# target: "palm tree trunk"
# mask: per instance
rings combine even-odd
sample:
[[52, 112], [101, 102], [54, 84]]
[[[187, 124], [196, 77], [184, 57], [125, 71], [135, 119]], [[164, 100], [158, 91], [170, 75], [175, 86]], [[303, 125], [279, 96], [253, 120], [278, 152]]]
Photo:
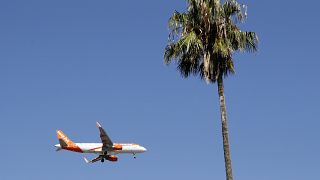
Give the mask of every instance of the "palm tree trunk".
[[226, 179], [229, 180], [233, 180], [232, 171], [231, 159], [229, 142], [228, 137], [228, 131], [227, 116], [225, 99], [224, 92], [223, 78], [221, 74], [218, 78], [218, 88], [220, 107], [221, 119], [222, 127], [223, 145], [224, 150], [224, 154], [226, 173]]

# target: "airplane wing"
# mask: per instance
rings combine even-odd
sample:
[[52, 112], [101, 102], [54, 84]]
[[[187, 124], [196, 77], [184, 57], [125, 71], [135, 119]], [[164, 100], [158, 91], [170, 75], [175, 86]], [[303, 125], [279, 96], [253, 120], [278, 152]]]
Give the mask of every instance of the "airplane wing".
[[96, 122], [98, 129], [99, 127], [101, 142], [102, 140], [103, 145], [102, 149], [105, 151], [109, 149], [113, 146], [113, 142], [111, 140], [108, 136], [104, 129], [102, 127], [99, 122]]
[[90, 160], [88, 160], [84, 157], [85, 162], [88, 163], [94, 163], [98, 161], [100, 161], [105, 158], [103, 157], [105, 156], [101, 155], [97, 157], [89, 161]]

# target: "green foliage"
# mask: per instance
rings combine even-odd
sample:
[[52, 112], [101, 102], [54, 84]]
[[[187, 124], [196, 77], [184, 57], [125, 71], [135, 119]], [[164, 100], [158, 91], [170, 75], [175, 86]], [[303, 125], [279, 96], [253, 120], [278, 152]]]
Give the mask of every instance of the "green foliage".
[[244, 22], [247, 15], [246, 10], [246, 6], [240, 4], [235, 0], [227, 0], [221, 5], [219, 0], [187, 0], [188, 7], [187, 11], [182, 13], [175, 11], [169, 20], [168, 24], [170, 31], [168, 44], [165, 49], [164, 58], [166, 64], [170, 64], [174, 60], [178, 65], [178, 69], [183, 76], [187, 78], [190, 74], [199, 75], [203, 79], [210, 83], [216, 82], [219, 76], [226, 76], [235, 72], [232, 57], [233, 53], [237, 51], [242, 52], [253, 52], [257, 51], [258, 38], [255, 32], [243, 32], [238, 28], [237, 24]]

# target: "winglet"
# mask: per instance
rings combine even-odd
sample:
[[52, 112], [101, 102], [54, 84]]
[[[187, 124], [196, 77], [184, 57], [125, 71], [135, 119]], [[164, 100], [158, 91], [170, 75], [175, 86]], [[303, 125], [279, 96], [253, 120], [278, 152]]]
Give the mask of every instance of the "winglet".
[[98, 122], [96, 122], [96, 124], [98, 128], [102, 127], [100, 123]]
[[84, 157], [84, 159], [86, 163], [90, 163], [91, 162]]

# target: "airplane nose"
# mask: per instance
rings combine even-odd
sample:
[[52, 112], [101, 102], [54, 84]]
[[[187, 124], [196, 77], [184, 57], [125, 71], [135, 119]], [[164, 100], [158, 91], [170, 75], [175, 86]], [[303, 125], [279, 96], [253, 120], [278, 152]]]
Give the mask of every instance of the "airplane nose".
[[145, 152], [148, 150], [144, 147], [142, 147], [142, 151]]

